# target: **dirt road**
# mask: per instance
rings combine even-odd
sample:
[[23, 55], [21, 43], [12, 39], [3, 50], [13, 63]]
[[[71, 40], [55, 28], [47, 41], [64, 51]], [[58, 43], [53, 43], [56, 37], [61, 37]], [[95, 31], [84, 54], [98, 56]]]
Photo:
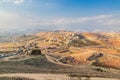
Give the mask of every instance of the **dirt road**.
[[16, 74], [10, 73], [12, 74], [0, 74], [0, 77], [19, 77], [23, 78], [21, 77], [26, 78], [38, 80], [120, 80], [120, 79], [116, 79], [104, 78], [99, 78], [95, 77], [97, 78], [93, 77], [71, 77], [71, 78], [68, 76], [64, 74], [43, 74], [29, 73], [14, 73]]
[[32, 73], [34, 74], [29, 73], [31, 74], [27, 73], [18, 73], [14, 74], [10, 73], [12, 74], [0, 74], [0, 77], [21, 77], [33, 79], [38, 80], [69, 80], [70, 78], [64, 74], [40, 74]]

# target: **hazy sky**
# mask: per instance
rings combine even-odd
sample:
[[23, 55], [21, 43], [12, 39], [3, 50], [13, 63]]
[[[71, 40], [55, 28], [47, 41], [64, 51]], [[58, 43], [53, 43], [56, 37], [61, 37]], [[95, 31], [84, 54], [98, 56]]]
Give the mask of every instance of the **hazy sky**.
[[90, 30], [97, 31], [101, 30], [120, 31], [120, 0], [0, 0], [0, 29], [6, 29], [15, 28], [17, 29], [30, 28], [49, 29], [60, 29], [79, 30]]

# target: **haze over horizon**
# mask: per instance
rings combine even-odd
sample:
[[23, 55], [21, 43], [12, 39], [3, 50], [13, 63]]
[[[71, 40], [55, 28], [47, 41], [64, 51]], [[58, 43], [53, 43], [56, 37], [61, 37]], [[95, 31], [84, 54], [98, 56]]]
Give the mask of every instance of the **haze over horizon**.
[[120, 31], [120, 0], [0, 0], [0, 30], [22, 30], [33, 29], [38, 30], [36, 29], [47, 30], [64, 30], [90, 31]]

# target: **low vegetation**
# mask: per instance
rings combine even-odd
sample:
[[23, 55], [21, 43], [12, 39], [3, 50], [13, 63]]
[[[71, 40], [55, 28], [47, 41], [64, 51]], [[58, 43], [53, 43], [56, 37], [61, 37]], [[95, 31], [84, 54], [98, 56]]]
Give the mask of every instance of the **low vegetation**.
[[100, 45], [98, 43], [90, 41], [86, 41], [86, 42], [82, 40], [78, 39], [80, 40], [74, 40], [70, 43], [69, 44], [70, 46], [79, 47], [92, 46]]
[[7, 77], [0, 77], [0, 80], [35, 80], [33, 79], [26, 78], [18, 77], [11, 77], [13, 78]]

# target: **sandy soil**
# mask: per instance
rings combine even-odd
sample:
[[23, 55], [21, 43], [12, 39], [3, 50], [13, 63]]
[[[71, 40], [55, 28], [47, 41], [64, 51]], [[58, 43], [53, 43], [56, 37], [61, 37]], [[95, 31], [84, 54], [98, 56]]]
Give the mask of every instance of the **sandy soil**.
[[32, 74], [18, 73], [16, 74], [1, 74], [0, 77], [23, 77], [37, 80], [68, 80], [71, 79], [67, 76], [63, 74], [35, 74], [37, 73]]
[[32, 73], [34, 74], [24, 73], [18, 73], [14, 74], [10, 73], [12, 74], [1, 74], [0, 77], [23, 77], [37, 80], [120, 80], [120, 79], [112, 79], [108, 78], [110, 79], [106, 78], [94, 78], [96, 77], [93, 78], [81, 77], [81, 79], [78, 77], [76, 77], [72, 78], [74, 77], [71, 78], [68, 76], [64, 74], [40, 74]]

